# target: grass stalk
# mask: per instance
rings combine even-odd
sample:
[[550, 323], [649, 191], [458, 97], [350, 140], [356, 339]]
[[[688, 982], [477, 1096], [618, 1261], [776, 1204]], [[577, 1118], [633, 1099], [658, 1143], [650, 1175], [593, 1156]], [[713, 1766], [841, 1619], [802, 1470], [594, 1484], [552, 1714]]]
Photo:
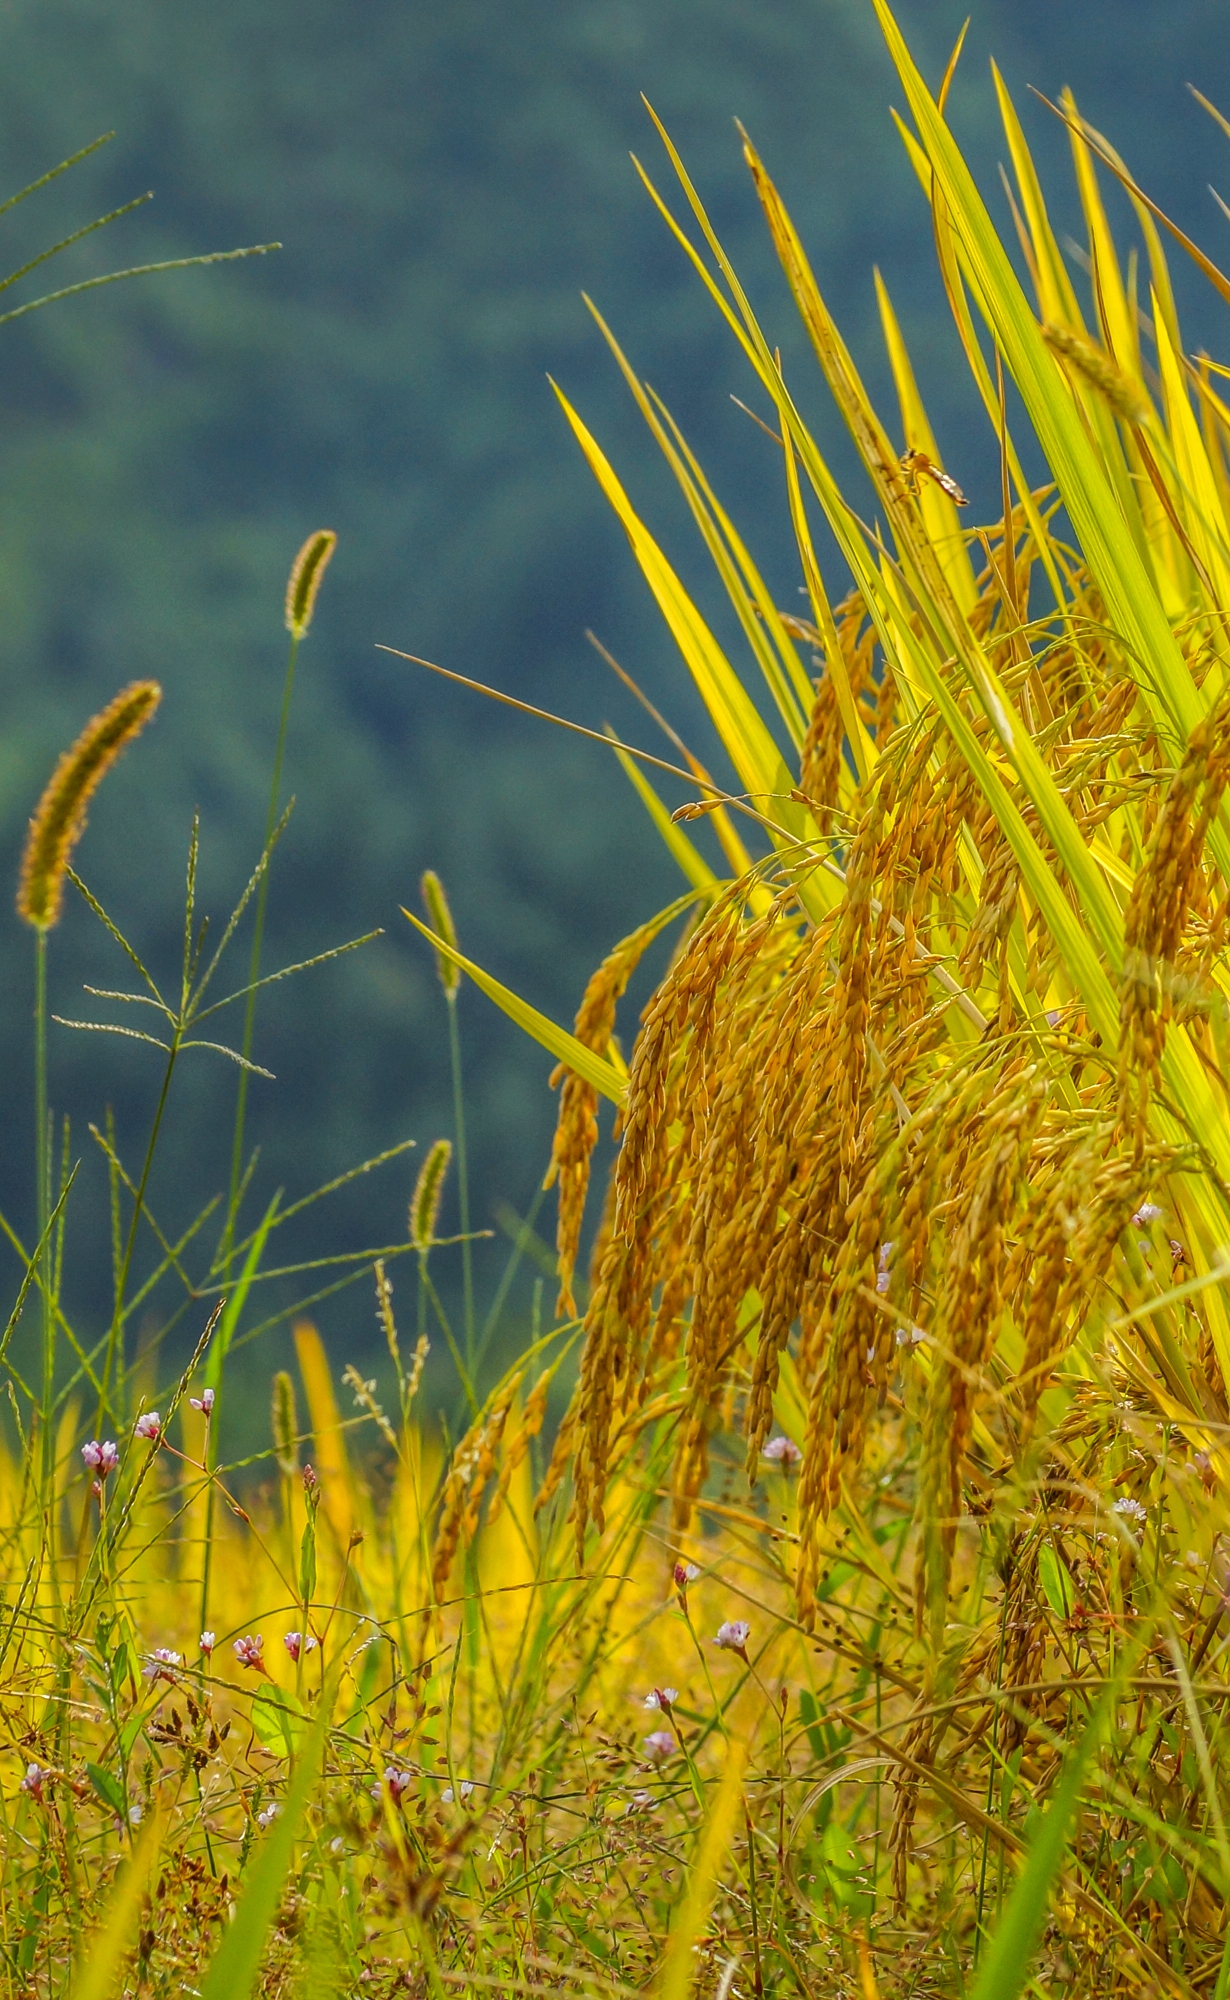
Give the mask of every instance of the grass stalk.
[[[232, 1140], [228, 1200], [219, 1259], [224, 1282], [229, 1283], [234, 1252], [234, 1240], [243, 1180], [246, 1109], [250, 1072], [246, 1067], [239, 1069]], [[291, 631], [270, 786], [263, 851], [268, 856], [278, 822], [282, 774], [298, 652], [301, 641], [300, 632]], [[245, 1064], [252, 1060], [258, 983], [260, 972], [270, 872], [268, 859], [257, 892], [241, 1048]]]

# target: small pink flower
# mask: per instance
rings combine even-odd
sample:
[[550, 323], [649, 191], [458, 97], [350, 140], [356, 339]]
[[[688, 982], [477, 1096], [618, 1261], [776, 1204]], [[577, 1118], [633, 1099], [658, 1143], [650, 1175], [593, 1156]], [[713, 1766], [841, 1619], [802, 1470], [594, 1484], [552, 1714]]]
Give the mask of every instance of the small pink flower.
[[190, 1406], [204, 1416], [207, 1422], [211, 1416], [216, 1398], [216, 1391], [211, 1388], [206, 1388], [200, 1398], [189, 1398]]
[[884, 1294], [890, 1290], [892, 1265], [891, 1261], [894, 1244], [891, 1240], [883, 1243], [878, 1253], [876, 1287], [877, 1293]]
[[772, 1437], [762, 1449], [762, 1457], [770, 1462], [786, 1467], [796, 1466], [802, 1458], [802, 1450], [792, 1439], [783, 1434]]
[[688, 1585], [699, 1577], [700, 1571], [696, 1565], [678, 1560], [673, 1567], [673, 1581], [676, 1589], [681, 1596], [685, 1596]]
[[156, 1442], [161, 1435], [161, 1417], [158, 1411], [152, 1410], [143, 1413], [139, 1416], [134, 1427], [134, 1433], [137, 1438]]
[[281, 1803], [277, 1801], [273, 1801], [256, 1815], [257, 1823], [262, 1830], [266, 1830], [283, 1811]]
[[[409, 1790], [414, 1782], [412, 1773], [392, 1766], [387, 1767], [383, 1775], [383, 1783], [394, 1803], [399, 1805], [405, 1792]], [[373, 1798], [379, 1802], [382, 1795], [382, 1788], [379, 1782], [370, 1787]]]
[[32, 1761], [28, 1766], [20, 1785], [20, 1790], [26, 1793], [37, 1801], [42, 1802], [44, 1784], [51, 1774], [48, 1770]]
[[267, 1672], [263, 1659], [263, 1636], [253, 1636], [249, 1635], [236, 1640], [233, 1645], [235, 1657], [241, 1666], [263, 1673]]
[[99, 1448], [100, 1454], [98, 1465], [103, 1480], [118, 1467], [119, 1460], [118, 1445], [114, 1441], [108, 1440], [101, 1443]]
[[286, 1650], [292, 1661], [298, 1662], [302, 1652], [309, 1653], [317, 1648], [317, 1640], [310, 1634], [304, 1640], [304, 1635], [297, 1631], [293, 1631], [286, 1634], [283, 1641]]
[[645, 1698], [643, 1705], [647, 1710], [660, 1710], [669, 1714], [678, 1698], [678, 1691], [672, 1687], [655, 1688]]
[[[459, 1781], [458, 1792], [461, 1803], [466, 1803], [472, 1795], [475, 1789], [474, 1781], [464, 1779]], [[442, 1803], [454, 1803], [454, 1791], [452, 1785], [446, 1787], [441, 1795]]]
[[725, 1621], [720, 1627], [714, 1641], [719, 1648], [733, 1652], [747, 1662], [746, 1646], [750, 1635], [750, 1624], [743, 1620]]
[[164, 1679], [174, 1684], [176, 1677], [176, 1670], [182, 1666], [182, 1657], [179, 1653], [163, 1648], [157, 1648], [148, 1656], [147, 1663], [143, 1670], [144, 1677], [151, 1680]]
[[677, 1746], [674, 1736], [668, 1731], [662, 1730], [652, 1733], [644, 1739], [644, 1747], [647, 1759], [654, 1765], [660, 1765], [675, 1754]]
[[92, 1440], [81, 1446], [81, 1457], [87, 1469], [97, 1470], [101, 1462], [101, 1443], [97, 1440]]
[[199, 1645], [201, 1653], [207, 1657], [211, 1656], [216, 1644], [216, 1634], [211, 1630], [205, 1630], [200, 1634]]
[[318, 1483], [317, 1475], [310, 1462], [304, 1465], [302, 1472], [302, 1482], [305, 1493], [310, 1494], [314, 1492]]

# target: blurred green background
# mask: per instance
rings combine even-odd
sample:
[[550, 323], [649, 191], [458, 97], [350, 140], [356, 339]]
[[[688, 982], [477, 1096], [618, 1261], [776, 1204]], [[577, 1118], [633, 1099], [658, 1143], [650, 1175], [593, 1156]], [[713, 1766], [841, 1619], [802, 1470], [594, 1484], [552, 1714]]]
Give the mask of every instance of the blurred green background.
[[[866, 0], [361, 0], [179, 0], [4, 0], [0, 10], [0, 179], [12, 191], [106, 129], [116, 141], [0, 222], [8, 267], [148, 186], [157, 200], [55, 262], [57, 284], [122, 264], [280, 238], [276, 257], [116, 286], [0, 328], [0, 620], [6, 720], [0, 764], [0, 873], [13, 880], [25, 821], [57, 752], [122, 682], [153, 673], [166, 687], [158, 724], [102, 790], [79, 859], [82, 872], [155, 966], [174, 972], [188, 820], [201, 808], [204, 905], [221, 915], [258, 852], [284, 662], [281, 599], [288, 562], [308, 530], [331, 525], [340, 544], [301, 663], [286, 775], [299, 804], [274, 866], [267, 967], [383, 924], [383, 941], [268, 997], [255, 1050], [278, 1080], [253, 1086], [249, 1132], [262, 1149], [251, 1206], [284, 1185], [288, 1199], [388, 1145], [451, 1130], [444, 1013], [430, 960], [397, 911], [429, 864], [445, 878], [466, 950], [559, 1019], [570, 1019], [587, 975], [611, 943], [679, 886], [617, 767], [600, 750], [499, 709], [374, 650], [387, 641], [648, 746], [652, 729], [583, 640], [591, 625], [704, 753], [710, 746], [623, 541], [565, 432], [546, 374], [575, 400], [709, 605], [687, 520], [578, 296], [587, 288], [682, 423], [787, 603], [796, 586], [774, 452], [729, 400], [749, 388], [737, 354], [636, 181], [628, 150], [667, 172], [637, 93], [645, 91], [673, 133], [797, 383], [813, 372], [768, 249], [731, 120], [743, 118], [782, 188], [867, 378], [885, 396], [870, 267], [881, 265], [908, 331], [950, 466], [993, 506], [991, 442], [973, 420], [937, 281], [926, 214], [887, 112], [900, 98]], [[1207, 0], [978, 0], [952, 109], [997, 215], [1008, 223], [987, 58], [998, 56], [1043, 163], [1059, 227], [1075, 226], [1063, 134], [1026, 86], [1054, 95], [1066, 81], [1157, 197], [1219, 257], [1227, 230], [1205, 183], [1230, 184], [1225, 143], [1183, 84], [1230, 103], [1224, 11]], [[462, 996], [477, 1223], [531, 1202], [550, 1148], [549, 1064], [471, 990]], [[68, 1292], [89, 1326], [107, 1309], [105, 1182], [85, 1133], [110, 1101], [129, 1157], [143, 1138], [158, 1081], [154, 1052], [53, 1030], [52, 1093], [85, 1155]], [[201, 1054], [182, 1072], [153, 1201], [170, 1228], [225, 1179], [235, 1071]], [[5, 1131], [0, 1200], [29, 1229], [31, 950], [12, 918], [0, 989]], [[302, 1257], [403, 1239], [414, 1155], [313, 1209], [285, 1251]], [[52, 1003], [60, 1013], [99, 1012], [80, 984], [125, 984], [117, 951], [76, 903], [52, 943]], [[903, 0], [900, 16], [931, 78], [940, 74], [966, 0]], [[321, 1309], [337, 1359], [367, 1355], [377, 1336], [366, 1282]], [[1204, 303], [1187, 316], [1188, 344], [1222, 338]], [[489, 1293], [504, 1251], [479, 1249], [479, 1289]], [[849, 455], [815, 395], [821, 434], [843, 468]]]

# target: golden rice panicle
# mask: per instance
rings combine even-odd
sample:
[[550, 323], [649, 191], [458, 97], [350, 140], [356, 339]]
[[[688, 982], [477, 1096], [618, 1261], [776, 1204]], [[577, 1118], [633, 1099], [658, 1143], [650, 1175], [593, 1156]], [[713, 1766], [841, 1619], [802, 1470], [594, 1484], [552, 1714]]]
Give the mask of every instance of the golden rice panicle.
[[576, 1449], [573, 1464], [577, 1549], [581, 1559], [589, 1520], [602, 1532], [610, 1431], [618, 1402], [628, 1395], [634, 1359], [640, 1355], [651, 1324], [656, 1244], [677, 1193], [666, 1135], [674, 1119], [684, 1128], [676, 1146], [682, 1155], [689, 1150], [698, 1094], [687, 1085], [674, 1093], [671, 1079], [676, 1076], [690, 1046], [702, 1046], [713, 1020], [722, 978], [739, 943], [742, 891], [728, 892], [693, 934], [646, 1009], [630, 1067], [621, 1145], [614, 1173], [615, 1202], [611, 1233], [587, 1312], [580, 1375]]
[[1060, 356], [1103, 397], [1117, 416], [1130, 425], [1142, 425], [1150, 415], [1149, 405], [1142, 392], [1129, 378], [1105, 349], [1081, 333], [1054, 323], [1045, 323], [1042, 328], [1043, 338], [1052, 351]]
[[456, 1447], [444, 1486], [431, 1559], [433, 1590], [437, 1605], [445, 1594], [458, 1547], [474, 1538], [486, 1484], [493, 1472], [509, 1409], [524, 1378], [524, 1370], [516, 1372], [500, 1387], [487, 1410], [481, 1414]]
[[973, 1426], [975, 1396], [981, 1388], [1003, 1299], [1007, 1233], [1045, 1102], [1045, 1084], [1019, 1067], [1002, 1079], [987, 1103], [974, 1109], [956, 1152], [961, 1168], [950, 1184], [960, 1222], [952, 1235], [936, 1310], [932, 1373], [921, 1436], [918, 1505], [923, 1557], [917, 1571], [917, 1612], [920, 1631], [928, 1624], [933, 1644], [942, 1634], [962, 1499], [961, 1476]]
[[535, 1513], [539, 1512], [549, 1504], [561, 1487], [573, 1461], [581, 1398], [581, 1390], [579, 1380], [557, 1431], [550, 1461], [534, 1502]]
[[1195, 728], [1159, 812], [1148, 853], [1134, 884], [1125, 917], [1118, 1070], [1121, 1124], [1133, 1137], [1138, 1157], [1143, 1151], [1149, 1099], [1159, 1070], [1173, 1001], [1174, 977], [1191, 905], [1197, 894], [1205, 840], [1230, 778], [1230, 695], [1225, 695]]
[[[431, 929], [448, 945], [457, 950], [457, 934], [449, 903], [441, 880], [434, 870], [426, 870], [421, 878], [420, 891]], [[437, 974], [448, 1001], [454, 1000], [460, 985], [461, 971], [453, 959], [443, 952], [436, 951]]]
[[300, 549], [293, 563], [288, 580], [285, 603], [285, 624], [296, 643], [305, 636], [310, 626], [323, 577], [338, 540], [334, 531], [321, 529], [309, 536]]
[[272, 1388], [271, 1425], [275, 1460], [281, 1473], [291, 1479], [298, 1470], [298, 1425], [296, 1403], [293, 1381], [289, 1373], [283, 1370], [274, 1375]]
[[61, 757], [30, 822], [23, 854], [17, 900], [18, 915], [41, 932], [54, 927], [61, 913], [64, 881], [73, 851], [84, 830], [89, 802], [104, 776], [153, 715], [161, 699], [161, 686], [153, 680], [133, 681], [88, 723], [70, 750]]
[[409, 1240], [420, 1255], [425, 1255], [434, 1241], [445, 1177], [452, 1157], [452, 1142], [442, 1137], [434, 1142], [419, 1172], [409, 1210]]
[[827, 672], [815, 682], [815, 696], [801, 752], [799, 785], [802, 791], [819, 806], [829, 808], [837, 804], [842, 757], [843, 729], [835, 684]]
[[546, 1412], [548, 1392], [556, 1369], [552, 1367], [543, 1371], [526, 1401], [519, 1425], [505, 1446], [500, 1477], [487, 1514], [488, 1526], [497, 1519], [507, 1499], [513, 1477], [528, 1454], [532, 1439], [541, 1432]]
[[[597, 1090], [561, 1063], [551, 1072], [551, 1087], [562, 1087], [551, 1161], [544, 1184], [548, 1189], [558, 1180], [557, 1263], [559, 1286], [556, 1313], [559, 1318], [573, 1318], [577, 1310], [573, 1293], [573, 1279], [589, 1182], [591, 1157], [598, 1138]], [[574, 1022], [574, 1035], [588, 1048], [604, 1056], [614, 1032], [616, 1008], [642, 956], [657, 934], [657, 926], [650, 922], [623, 940], [610, 952], [588, 982]]]

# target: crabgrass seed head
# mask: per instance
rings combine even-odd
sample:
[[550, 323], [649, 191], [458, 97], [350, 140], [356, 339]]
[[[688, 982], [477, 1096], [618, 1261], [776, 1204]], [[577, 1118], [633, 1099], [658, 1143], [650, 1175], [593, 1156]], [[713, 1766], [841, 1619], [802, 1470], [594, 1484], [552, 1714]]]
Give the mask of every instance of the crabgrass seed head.
[[282, 1474], [290, 1479], [298, 1470], [297, 1434], [298, 1430], [297, 1414], [293, 1380], [287, 1371], [279, 1371], [273, 1378], [271, 1420], [275, 1459]]
[[64, 880], [73, 851], [84, 830], [89, 802], [103, 777], [152, 716], [162, 698], [159, 683], [149, 680], [134, 682], [120, 692], [107, 707], [91, 720], [72, 747], [61, 757], [30, 822], [23, 855], [17, 901], [18, 916], [36, 928], [45, 931], [56, 925], [61, 912]]
[[423, 1164], [416, 1183], [409, 1213], [410, 1242], [420, 1254], [426, 1253], [434, 1239], [445, 1175], [451, 1159], [452, 1145], [448, 1139], [439, 1139], [434, 1143]]
[[[431, 928], [447, 945], [457, 948], [457, 933], [443, 885], [435, 870], [426, 870], [421, 879], [420, 890]], [[438, 975], [446, 996], [450, 1001], [454, 998], [460, 985], [461, 973], [456, 963], [441, 951], [436, 953]]]
[[304, 637], [310, 626], [319, 589], [336, 544], [337, 537], [334, 531], [321, 529], [309, 536], [300, 549], [292, 566], [287, 585], [285, 608], [285, 625], [297, 642]]

